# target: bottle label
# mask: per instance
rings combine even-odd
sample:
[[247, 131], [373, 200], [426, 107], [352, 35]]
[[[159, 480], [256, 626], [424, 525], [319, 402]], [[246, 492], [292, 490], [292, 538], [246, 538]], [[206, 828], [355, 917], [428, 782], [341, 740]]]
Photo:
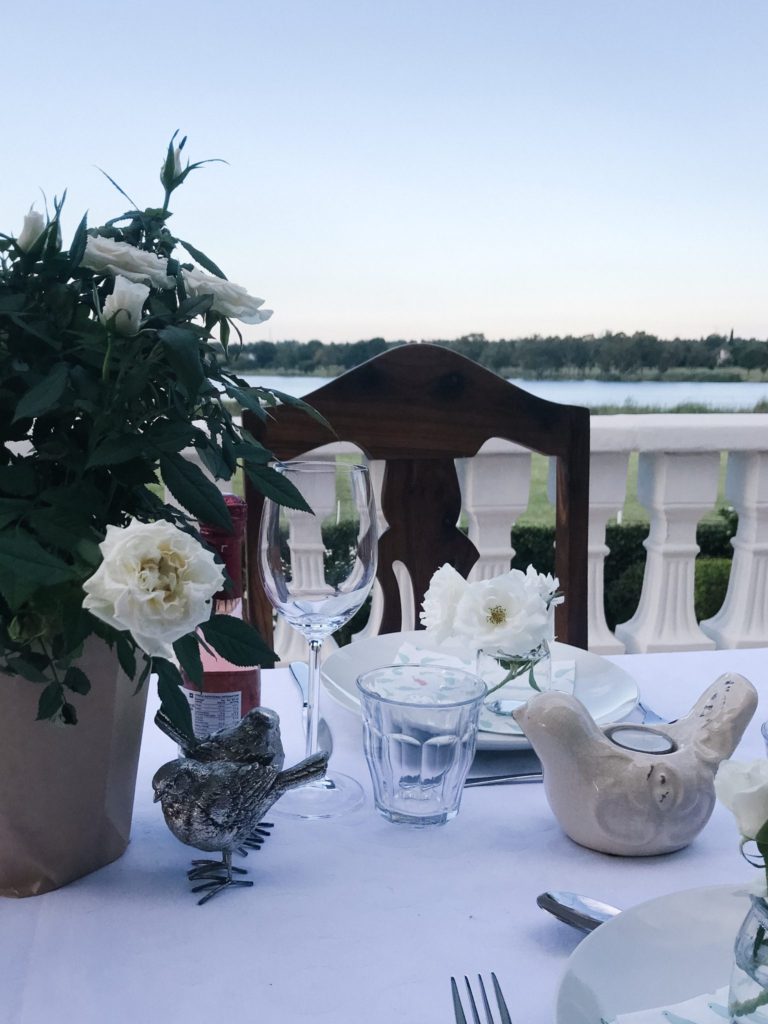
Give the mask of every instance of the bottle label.
[[194, 734], [199, 739], [204, 738], [221, 729], [236, 725], [242, 717], [241, 704], [242, 695], [240, 691], [217, 693], [203, 692], [182, 688], [182, 692], [186, 695], [190, 705]]

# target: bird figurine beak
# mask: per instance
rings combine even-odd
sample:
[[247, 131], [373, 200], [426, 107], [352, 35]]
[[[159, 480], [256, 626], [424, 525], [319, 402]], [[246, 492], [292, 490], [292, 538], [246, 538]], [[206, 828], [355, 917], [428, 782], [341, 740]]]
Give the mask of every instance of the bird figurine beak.
[[159, 802], [161, 798], [161, 792], [162, 784], [166, 777], [171, 774], [176, 762], [171, 761], [158, 768], [152, 780], [152, 785], [154, 792], [153, 802]]

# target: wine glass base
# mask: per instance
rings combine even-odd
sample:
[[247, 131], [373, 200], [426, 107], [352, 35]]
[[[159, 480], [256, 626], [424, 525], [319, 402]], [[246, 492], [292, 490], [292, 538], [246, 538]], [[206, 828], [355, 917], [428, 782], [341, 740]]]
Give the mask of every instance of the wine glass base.
[[270, 815], [307, 819], [318, 819], [336, 817], [353, 811], [364, 803], [364, 791], [358, 782], [352, 778], [343, 774], [334, 772], [315, 782], [310, 783], [289, 791], [282, 796], [270, 811]]

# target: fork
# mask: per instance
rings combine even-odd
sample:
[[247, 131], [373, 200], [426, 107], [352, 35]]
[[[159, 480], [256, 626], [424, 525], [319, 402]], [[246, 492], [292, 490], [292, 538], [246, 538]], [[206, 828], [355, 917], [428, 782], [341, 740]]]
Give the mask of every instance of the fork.
[[[499, 1013], [499, 1024], [512, 1024], [508, 1009], [495, 973], [491, 972], [491, 978]], [[465, 1015], [455, 978], [451, 977], [451, 986], [456, 1024], [467, 1024], [467, 1019]], [[494, 1019], [488, 999], [482, 976], [478, 975], [478, 980], [480, 995], [484, 1010], [486, 1024], [494, 1024]], [[465, 975], [464, 979], [468, 997], [468, 1003], [472, 1017], [472, 1024], [482, 1024], [478, 1012], [476, 1001], [468, 978]]]

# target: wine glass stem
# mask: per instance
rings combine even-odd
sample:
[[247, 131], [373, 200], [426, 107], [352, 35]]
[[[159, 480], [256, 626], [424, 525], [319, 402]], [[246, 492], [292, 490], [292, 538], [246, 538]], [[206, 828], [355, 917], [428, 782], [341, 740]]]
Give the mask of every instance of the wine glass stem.
[[318, 735], [320, 680], [320, 654], [322, 641], [312, 638], [309, 642], [308, 673], [308, 693], [306, 743], [306, 756], [308, 757], [317, 752], [318, 746]]

